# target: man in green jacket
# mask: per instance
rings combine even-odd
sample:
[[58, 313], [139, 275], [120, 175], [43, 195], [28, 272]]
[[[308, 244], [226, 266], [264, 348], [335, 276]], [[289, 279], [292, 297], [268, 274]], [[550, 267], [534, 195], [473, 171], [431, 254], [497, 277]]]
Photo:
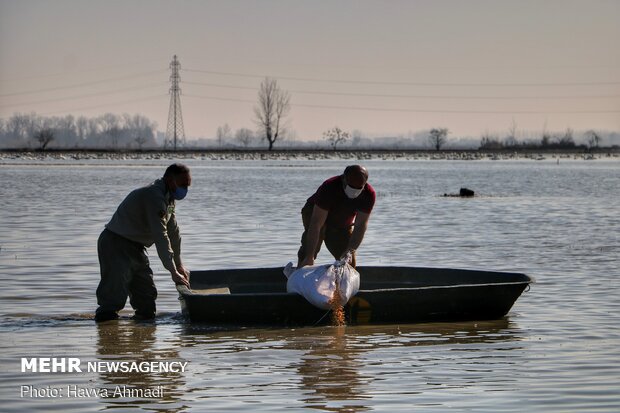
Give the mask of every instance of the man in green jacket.
[[170, 273], [175, 284], [189, 285], [189, 272], [183, 265], [181, 259], [181, 238], [175, 216], [175, 201], [183, 199], [186, 195], [191, 182], [190, 170], [187, 166], [180, 164], [172, 164], [166, 170], [163, 177], [144, 187], [132, 191], [122, 202], [98, 239], [98, 254], [100, 266], [101, 278], [96, 294], [99, 307], [96, 311], [95, 320], [99, 322], [118, 318], [118, 312], [125, 306], [128, 296], [135, 313], [134, 319], [151, 319], [155, 317], [157, 292], [146, 252], [146, 248], [155, 243], [160, 260]]

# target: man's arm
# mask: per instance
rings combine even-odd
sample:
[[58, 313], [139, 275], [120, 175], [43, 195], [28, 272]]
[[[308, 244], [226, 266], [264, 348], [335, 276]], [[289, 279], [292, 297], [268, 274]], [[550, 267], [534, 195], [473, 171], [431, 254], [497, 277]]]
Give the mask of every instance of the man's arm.
[[183, 284], [189, 287], [189, 283], [186, 276], [178, 271], [174, 261], [174, 253], [168, 236], [167, 227], [164, 217], [166, 205], [163, 204], [156, 203], [147, 207], [147, 217], [154, 239], [157, 251], [161, 261], [164, 266], [170, 273], [175, 284]]
[[321, 229], [325, 223], [329, 211], [321, 208], [316, 205], [315, 204], [308, 229], [306, 235], [306, 255], [300, 264], [300, 267], [310, 265], [314, 265], [314, 255], [319, 243]]
[[189, 277], [189, 272], [184, 266], [181, 259], [181, 240], [180, 231], [177, 223], [175, 214], [173, 212], [167, 224], [167, 232], [170, 242], [174, 256], [173, 257], [174, 262], [179, 273]]
[[354, 228], [346, 251], [341, 259], [345, 257], [348, 252], [357, 250], [361, 244], [365, 234], [367, 228], [370, 215], [369, 213], [358, 212], [356, 216], [355, 221]]

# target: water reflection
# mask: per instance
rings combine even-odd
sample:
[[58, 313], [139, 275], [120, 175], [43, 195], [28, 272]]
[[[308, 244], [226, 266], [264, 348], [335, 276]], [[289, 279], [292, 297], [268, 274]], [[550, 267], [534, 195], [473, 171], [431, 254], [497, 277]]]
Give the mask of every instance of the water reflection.
[[366, 387], [371, 378], [362, 376], [359, 371], [363, 368], [360, 356], [365, 350], [352, 346], [356, 339], [346, 334], [346, 326], [329, 328], [326, 334], [318, 338], [314, 337], [291, 337], [286, 348], [302, 349], [306, 351], [296, 366], [304, 396], [302, 400], [306, 407], [335, 412], [362, 411], [371, 410], [362, 400], [369, 399]]
[[[284, 348], [306, 350], [296, 367], [305, 395], [303, 401], [307, 407], [328, 411], [346, 412], [371, 410], [374, 403], [369, 395], [374, 381], [380, 380], [389, 368], [381, 363], [374, 365], [373, 354], [379, 351], [391, 354], [390, 348], [447, 345], [479, 343], [511, 343], [511, 349], [519, 349], [513, 343], [521, 340], [521, 332], [506, 318], [498, 320], [474, 322], [411, 324], [402, 326], [370, 326], [336, 327], [324, 329], [320, 337], [312, 336], [290, 336]], [[393, 360], [385, 362], [389, 364], [399, 362], [417, 364], [416, 356], [398, 349]], [[481, 369], [490, 367], [495, 361], [476, 357]], [[420, 390], [411, 394], [423, 393], [424, 389]], [[466, 388], [469, 383], [461, 383]], [[445, 362], [437, 360], [435, 364]]]
[[[138, 363], [143, 362], [158, 362], [185, 361], [180, 358], [175, 341], [162, 343], [162, 333], [157, 331], [156, 323], [135, 323], [131, 321], [114, 321], [97, 325], [97, 349], [98, 361], [125, 361]], [[100, 372], [99, 377], [103, 384], [100, 388], [106, 388], [111, 396], [117, 390], [131, 389], [156, 390], [161, 389], [161, 393], [151, 392], [157, 397], [148, 397], [146, 392], [142, 395], [134, 393], [127, 397], [112, 397], [98, 399], [104, 404], [106, 409], [114, 409], [124, 407], [139, 407], [145, 410], [155, 410], [159, 412], [177, 412], [186, 410], [178, 404], [182, 396], [182, 389], [185, 383], [182, 372]]]
[[507, 316], [500, 319], [492, 320], [453, 322], [441, 322], [410, 324], [392, 326], [393, 330], [387, 330], [397, 337], [392, 345], [414, 346], [444, 344], [461, 344], [507, 342], [519, 342], [522, 338], [522, 332]]
[[[476, 387], [486, 380], [497, 380], [487, 372], [508, 369], [519, 361], [524, 333], [507, 318], [497, 320], [450, 323], [435, 323], [396, 325], [373, 325], [287, 329], [219, 329], [203, 324], [188, 324], [183, 327], [182, 347], [196, 357], [206, 357], [209, 361], [199, 367], [201, 374], [227, 367], [227, 383], [221, 388], [204, 387], [205, 383], [199, 381], [195, 391], [204, 394], [204, 399], [212, 402], [219, 397], [242, 398], [250, 393], [263, 393], [267, 387], [273, 393], [285, 394], [301, 407], [324, 411], [343, 412], [372, 410], [376, 405], [375, 394], [379, 388], [388, 393], [408, 383], [408, 393], [412, 403], [428, 398], [429, 383], [433, 383], [432, 389]], [[450, 370], [453, 374], [437, 375], [435, 371]], [[413, 377], [426, 377], [421, 382], [411, 382]], [[269, 378], [264, 375], [269, 370]]]

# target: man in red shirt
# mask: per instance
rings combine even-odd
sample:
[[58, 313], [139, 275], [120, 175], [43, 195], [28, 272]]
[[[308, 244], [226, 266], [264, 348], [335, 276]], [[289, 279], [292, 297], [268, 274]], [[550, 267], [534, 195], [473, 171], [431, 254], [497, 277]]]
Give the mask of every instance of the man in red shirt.
[[335, 259], [343, 259], [350, 251], [352, 258], [352, 266], [356, 265], [355, 252], [362, 242], [376, 197], [376, 193], [371, 185], [367, 183], [368, 177], [367, 169], [359, 165], [352, 165], [345, 168], [344, 174], [327, 179], [307, 201], [301, 211], [304, 230], [301, 240], [301, 246], [298, 252], [298, 268], [308, 265], [313, 265], [323, 242]]

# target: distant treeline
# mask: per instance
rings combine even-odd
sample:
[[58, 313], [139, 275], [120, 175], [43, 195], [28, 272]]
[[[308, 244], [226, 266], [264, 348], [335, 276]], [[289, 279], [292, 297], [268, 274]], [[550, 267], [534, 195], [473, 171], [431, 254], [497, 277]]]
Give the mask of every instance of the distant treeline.
[[[327, 130], [319, 140], [296, 140], [295, 133], [283, 131], [276, 145], [277, 149], [286, 150], [458, 150], [535, 150], [540, 149], [582, 151], [620, 147], [620, 133], [590, 130], [583, 132], [575, 132], [569, 128], [560, 133], [543, 131], [535, 134], [526, 132], [518, 133], [515, 123], [501, 139], [498, 134], [485, 133], [480, 137], [448, 137], [450, 131], [446, 128], [436, 128], [418, 131], [396, 136], [368, 137], [359, 130], [345, 131], [337, 127]], [[80, 116], [45, 117], [34, 113], [26, 114], [17, 113], [7, 119], [0, 119], [0, 149], [50, 150], [85, 149], [120, 151], [163, 149], [164, 134], [156, 131], [157, 124], [143, 115], [118, 115], [110, 113], [91, 118]], [[179, 148], [189, 150], [261, 150], [269, 147], [263, 132], [244, 128], [233, 131], [229, 124], [218, 127], [214, 137], [208, 138], [187, 139]]]
[[[573, 129], [568, 128], [564, 133], [551, 133], [543, 132], [540, 139], [532, 139], [521, 141], [517, 140], [514, 136], [507, 136], [502, 140], [495, 136], [488, 134], [482, 136], [479, 149], [484, 150], [523, 149], [556, 149], [563, 150], [578, 149], [591, 150], [599, 148], [603, 140], [602, 134], [593, 130], [586, 131], [582, 136], [582, 142], [578, 144], [575, 141]], [[609, 145], [612, 147], [617, 147], [617, 145]]]
[[60, 117], [45, 117], [34, 113], [28, 114], [17, 113], [7, 119], [0, 119], [0, 148], [31, 148], [43, 150], [49, 147], [70, 149], [75, 148], [128, 149], [140, 149], [158, 146], [155, 137], [156, 123], [144, 116], [139, 114], [131, 115], [127, 114], [119, 115], [109, 113], [91, 118], [68, 115]]

